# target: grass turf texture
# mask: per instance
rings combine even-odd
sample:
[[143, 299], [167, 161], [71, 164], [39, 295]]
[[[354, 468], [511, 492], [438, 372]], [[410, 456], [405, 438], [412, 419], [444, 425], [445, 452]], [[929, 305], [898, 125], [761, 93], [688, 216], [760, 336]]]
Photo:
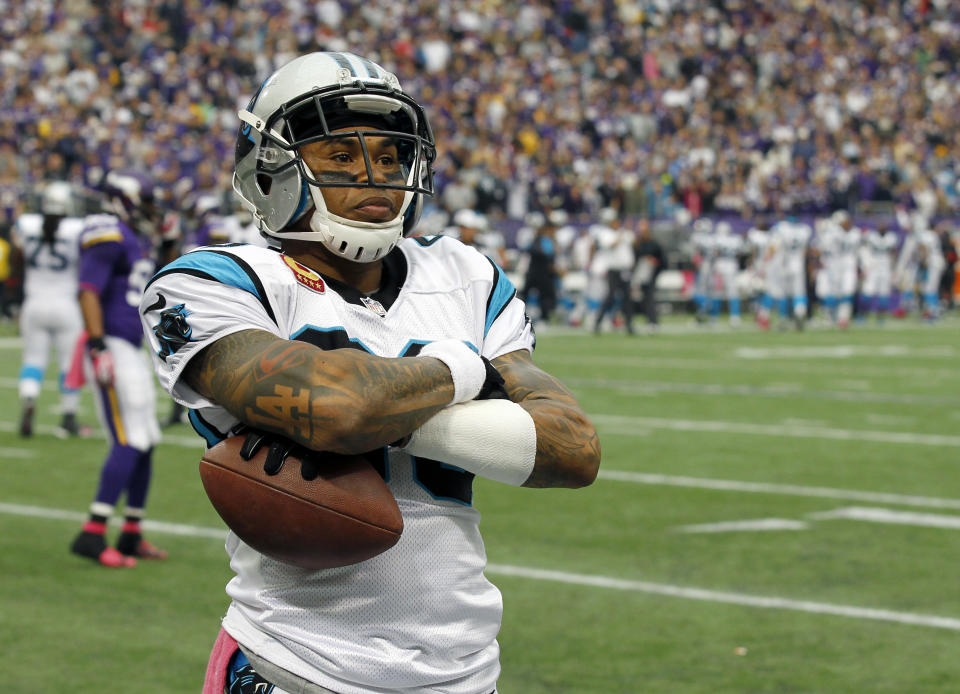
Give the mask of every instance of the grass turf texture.
[[[960, 431], [960, 323], [952, 318], [935, 327], [893, 322], [884, 329], [861, 325], [846, 333], [691, 330], [648, 336], [542, 334], [536, 361], [568, 384], [597, 423], [603, 446], [603, 472], [644, 473], [960, 499], [957, 435]], [[953, 575], [960, 533], [950, 529], [809, 518], [811, 514], [853, 505], [960, 517], [960, 510], [803, 496], [644, 484], [603, 477], [587, 490], [525, 490], [477, 480], [475, 494], [491, 564], [663, 585], [960, 618], [960, 595]], [[136, 691], [140, 694], [198, 692], [210, 646], [228, 601], [222, 589], [230, 575], [221, 540], [151, 532], [150, 539], [171, 552], [171, 559], [125, 571], [108, 571], [66, 552], [80, 520], [21, 516], [26, 505], [83, 515], [92, 495], [106, 446], [100, 438], [64, 441], [45, 432], [58, 421], [52, 373], [38, 406], [39, 433], [27, 441], [16, 435], [19, 349], [8, 339], [0, 341], [0, 505], [0, 520], [0, 663], [7, 683], [20, 691], [90, 693]], [[489, 572], [504, 594], [501, 694], [546, 694], [814, 692], [954, 692], [960, 677], [956, 630], [664, 596], [635, 590], [550, 581]], [[210, 528], [223, 527], [200, 487], [197, 470], [202, 444], [183, 445], [194, 434], [180, 425], [156, 451], [150, 519]], [[678, 526], [762, 518], [807, 521], [806, 530], [686, 534]], [[870, 438], [899, 432], [915, 435], [900, 444]], [[86, 393], [81, 420], [91, 424], [94, 416]], [[164, 416], [169, 402], [161, 396], [158, 410]]]

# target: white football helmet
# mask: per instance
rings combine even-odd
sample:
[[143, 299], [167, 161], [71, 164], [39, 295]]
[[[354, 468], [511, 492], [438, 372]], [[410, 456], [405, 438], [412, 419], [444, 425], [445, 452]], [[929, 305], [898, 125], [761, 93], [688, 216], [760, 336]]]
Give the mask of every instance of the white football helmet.
[[[372, 61], [350, 53], [318, 52], [296, 58], [273, 73], [262, 85], [245, 110], [238, 112], [242, 125], [237, 136], [233, 188], [254, 215], [261, 233], [274, 240], [297, 239], [322, 242], [332, 253], [356, 262], [371, 262], [383, 257], [416, 225], [423, 206], [423, 196], [433, 194], [434, 137], [425, 112], [419, 104], [403, 92], [397, 78]], [[397, 217], [381, 223], [355, 221], [329, 213], [321, 191], [321, 187], [361, 187], [397, 189], [406, 191]], [[308, 143], [347, 136], [359, 140], [367, 168], [366, 181], [321, 180], [303, 161], [299, 148]], [[389, 182], [375, 181], [365, 138], [386, 137], [396, 140], [404, 181]], [[293, 223], [312, 211], [308, 231], [290, 229]], [[349, 131], [349, 126], [375, 128]]]

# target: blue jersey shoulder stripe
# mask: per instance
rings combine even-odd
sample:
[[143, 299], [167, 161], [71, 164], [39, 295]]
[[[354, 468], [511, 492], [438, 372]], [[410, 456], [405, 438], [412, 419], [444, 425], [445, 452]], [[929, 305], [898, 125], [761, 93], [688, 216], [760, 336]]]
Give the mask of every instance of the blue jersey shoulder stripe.
[[487, 258], [493, 268], [493, 284], [486, 306], [486, 315], [484, 333], [486, 335], [494, 322], [500, 315], [509, 303], [516, 295], [516, 290], [512, 282], [493, 260]]
[[185, 254], [167, 265], [150, 280], [147, 287], [162, 276], [174, 273], [184, 273], [213, 280], [248, 292], [257, 297], [272, 320], [276, 323], [276, 318], [268, 299], [266, 292], [260, 279], [249, 265], [239, 257], [221, 250], [200, 250]]

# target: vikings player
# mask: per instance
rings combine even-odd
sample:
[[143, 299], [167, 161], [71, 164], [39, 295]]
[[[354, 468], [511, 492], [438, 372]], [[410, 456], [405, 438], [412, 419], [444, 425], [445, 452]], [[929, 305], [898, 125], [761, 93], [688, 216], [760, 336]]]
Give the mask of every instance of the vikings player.
[[[79, 299], [86, 332], [85, 370], [92, 385], [102, 425], [111, 443], [87, 521], [71, 545], [71, 551], [108, 567], [133, 567], [137, 558], [162, 559], [168, 555], [142, 538], [141, 529], [152, 473], [152, 451], [160, 438], [150, 366], [141, 348], [143, 336], [137, 311], [143, 289], [156, 267], [160, 217], [153, 183], [139, 172], [111, 171], [104, 176], [103, 191], [107, 197], [106, 212], [86, 218], [81, 237]], [[105, 535], [108, 520], [121, 496], [125, 496], [124, 524], [115, 548], [107, 546]]]

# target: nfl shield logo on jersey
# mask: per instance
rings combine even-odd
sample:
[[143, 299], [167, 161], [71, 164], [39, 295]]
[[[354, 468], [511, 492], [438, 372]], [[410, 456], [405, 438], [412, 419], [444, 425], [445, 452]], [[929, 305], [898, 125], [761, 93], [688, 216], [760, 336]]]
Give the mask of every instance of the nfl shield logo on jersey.
[[367, 296], [361, 296], [361, 302], [369, 309], [378, 315], [382, 318], [386, 316], [386, 311], [380, 302]]

